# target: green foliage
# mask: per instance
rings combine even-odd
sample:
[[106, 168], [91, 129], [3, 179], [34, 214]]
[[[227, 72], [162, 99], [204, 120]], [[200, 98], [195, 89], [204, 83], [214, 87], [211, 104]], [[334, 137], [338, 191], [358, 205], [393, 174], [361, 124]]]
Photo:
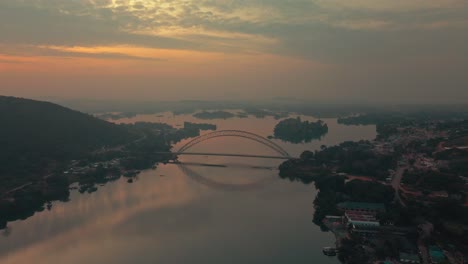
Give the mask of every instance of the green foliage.
[[75, 111], [50, 103], [17, 98], [0, 96], [0, 121], [1, 125], [0, 134], [0, 179], [2, 187], [6, 189], [28, 179], [33, 179], [44, 173], [44, 170], [49, 168], [51, 161], [61, 162], [82, 157], [90, 151], [103, 147], [121, 144], [135, 137], [127, 128], [98, 119], [86, 114]]
[[313, 160], [314, 158], [314, 152], [310, 151], [304, 151], [302, 154], [301, 152], [300, 159], [305, 160]]
[[341, 247], [339, 248], [339, 252], [338, 256], [339, 260], [343, 263], [352, 264], [361, 264], [368, 263], [369, 259], [368, 255], [365, 251], [363, 247], [359, 242], [359, 239], [355, 238], [345, 238], [341, 240]]
[[[0, 199], [0, 228], [5, 226], [6, 222], [29, 217], [37, 211], [44, 210], [44, 203], [53, 200], [67, 201], [69, 196], [69, 180], [80, 181], [80, 192], [97, 190], [96, 183], [104, 183], [121, 176], [120, 166], [107, 166], [102, 165], [89, 167], [91, 163], [108, 161], [114, 159], [121, 160], [123, 166], [130, 169], [145, 169], [153, 167], [156, 162], [164, 159], [158, 152], [167, 152], [169, 148], [168, 142], [171, 138], [166, 138], [162, 135], [175, 135], [175, 139], [180, 139], [188, 134], [199, 135], [199, 128], [184, 129], [179, 134], [165, 133], [174, 130], [171, 126], [160, 124], [138, 123], [134, 125], [116, 125], [54, 104], [9, 97], [0, 97], [0, 121], [2, 125], [0, 133], [0, 194], [10, 191], [7, 195], [9, 199]], [[76, 173], [68, 177], [62, 173], [70, 168], [71, 164], [75, 167], [87, 167], [84, 173]], [[80, 160], [72, 163], [72, 159]]]
[[405, 171], [402, 181], [404, 184], [413, 185], [420, 189], [428, 191], [446, 191], [449, 193], [455, 193], [459, 192], [463, 190], [464, 181], [459, 177], [455, 174], [452, 174], [435, 171]]
[[317, 195], [314, 201], [315, 213], [314, 211], [313, 222], [316, 224], [322, 226], [322, 220], [328, 215], [336, 215], [340, 214], [339, 210], [337, 209], [336, 204], [340, 202], [339, 198], [337, 195], [337, 193], [332, 190], [321, 190]]
[[311, 184], [317, 176], [321, 176], [330, 175], [331, 173], [330, 169], [320, 166], [308, 166], [307, 161], [301, 160], [287, 160], [279, 166], [280, 171], [279, 176], [284, 179], [288, 179], [291, 181], [299, 181], [305, 184]]
[[264, 118], [270, 116], [275, 117], [273, 118], [278, 119], [283, 118], [288, 116], [288, 114], [284, 112], [280, 113], [267, 110], [263, 109], [256, 108], [252, 107], [247, 107], [249, 108], [245, 108], [244, 111], [245, 115], [251, 115], [256, 117], [257, 118]]
[[321, 175], [315, 178], [315, 184], [316, 188], [322, 191], [325, 190], [332, 190], [336, 192], [343, 192], [345, 187], [345, 178], [341, 176], [335, 176]]
[[383, 203], [391, 203], [394, 199], [394, 189], [390, 186], [384, 185], [377, 182], [353, 180], [345, 184], [344, 189], [344, 193], [348, 195], [351, 201], [360, 202]]
[[396, 162], [394, 156], [388, 155], [377, 154], [372, 150], [372, 146], [369, 141], [350, 142], [348, 141], [336, 146], [322, 148], [322, 151], [317, 151], [313, 157], [317, 165], [322, 164], [326, 164], [330, 166], [336, 166], [338, 171], [349, 173], [349, 174], [360, 175], [375, 177], [383, 180], [388, 174], [388, 170], [395, 167]]
[[433, 208], [436, 213], [435, 217], [439, 217], [440, 219], [444, 219], [453, 221], [457, 221], [465, 225], [468, 225], [468, 208], [457, 203], [453, 201], [447, 200], [448, 201], [443, 201], [439, 203], [435, 204], [434, 208]]
[[235, 117], [235, 115], [229, 112], [223, 111], [202, 111], [204, 112], [197, 113], [193, 115], [195, 117], [201, 119], [226, 119]]
[[208, 130], [216, 130], [217, 128], [217, 126], [213, 124], [202, 123], [198, 123], [184, 122], [184, 129], [191, 129]]
[[275, 126], [274, 131], [274, 136], [282, 140], [294, 143], [309, 142], [313, 140], [313, 139], [317, 139], [328, 133], [328, 125], [321, 120], [319, 120], [316, 122], [303, 121], [298, 117], [296, 118], [291, 118], [285, 119], [281, 121]]

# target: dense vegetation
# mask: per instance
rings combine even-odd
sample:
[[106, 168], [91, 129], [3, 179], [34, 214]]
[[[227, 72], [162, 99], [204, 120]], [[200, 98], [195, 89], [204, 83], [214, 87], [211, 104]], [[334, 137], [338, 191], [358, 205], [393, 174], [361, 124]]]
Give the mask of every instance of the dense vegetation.
[[327, 147], [323, 145], [321, 150], [313, 152], [307, 151], [301, 154], [301, 160], [289, 160], [280, 165], [280, 174], [286, 177], [290, 174], [294, 174], [305, 175], [299, 172], [304, 168], [310, 171], [324, 171], [326, 167], [330, 172], [332, 167], [338, 172], [342, 172], [359, 176], [368, 176], [383, 180], [389, 175], [388, 170], [394, 168], [396, 164], [396, 158], [392, 155], [387, 155], [376, 153], [372, 150], [372, 145], [367, 141], [352, 142], [348, 141], [336, 146]]
[[336, 215], [340, 212], [336, 209], [336, 204], [344, 201], [361, 202], [366, 202], [390, 204], [394, 198], [394, 191], [392, 187], [376, 182], [353, 180], [345, 183], [345, 178], [341, 176], [325, 175], [315, 177], [315, 186], [320, 191], [313, 202], [316, 210], [314, 214], [314, 222], [321, 225], [321, 222], [326, 215]]
[[446, 191], [450, 194], [454, 194], [461, 193], [463, 189], [464, 182], [458, 175], [454, 174], [445, 173], [437, 171], [406, 171], [402, 180], [402, 183], [409, 185], [416, 185], [420, 190], [429, 192], [434, 191]]
[[[370, 112], [363, 114], [338, 118], [338, 123], [346, 125], [375, 125], [378, 133], [378, 138], [382, 139], [398, 133], [397, 129], [401, 127], [410, 126], [423, 126], [430, 125], [434, 120], [438, 122], [437, 129], [442, 130], [446, 130], [450, 128], [454, 128], [454, 134], [464, 135], [468, 130], [468, 121], [465, 120], [468, 118], [468, 111], [464, 108], [460, 109], [457, 107], [452, 108], [436, 107], [438, 108], [422, 110], [421, 109], [415, 110], [396, 112], [394, 111], [382, 111]], [[451, 137], [456, 136], [451, 133], [450, 132]], [[434, 109], [442, 108], [439, 110], [434, 110]]]
[[302, 121], [300, 117], [296, 118], [291, 118], [285, 119], [281, 121], [275, 126], [274, 130], [274, 134], [275, 138], [294, 143], [309, 142], [314, 139], [318, 139], [324, 135], [328, 132], [328, 125], [321, 120], [315, 121], [317, 122]]
[[4, 125], [0, 131], [0, 206], [0, 229], [4, 228], [9, 221], [26, 218], [38, 211], [44, 210], [44, 205], [54, 200], [68, 200], [70, 182], [79, 182], [79, 192], [92, 192], [98, 190], [96, 184], [101, 184], [118, 179], [122, 176], [132, 177], [142, 170], [156, 167], [157, 162], [164, 162], [173, 156], [167, 153], [171, 144], [186, 138], [200, 136], [200, 130], [214, 130], [216, 125], [184, 122], [184, 128], [176, 129], [166, 124], [138, 122], [134, 124], [117, 125], [54, 104], [10, 97], [0, 97], [0, 121]]
[[194, 114], [193, 116], [200, 119], [226, 119], [235, 117], [235, 115], [229, 112], [223, 111], [205, 111]]
[[394, 200], [394, 190], [391, 186], [382, 184], [378, 182], [364, 181], [357, 180], [353, 180], [346, 183], [344, 187], [344, 193], [349, 197], [351, 201], [356, 202], [382, 203], [388, 204]]
[[465, 107], [463, 110], [456, 108], [451, 108], [436, 110], [442, 107], [435, 107], [431, 109], [422, 110], [420, 109], [409, 111], [403, 111], [399, 112], [391, 111], [374, 111], [374, 113], [370, 112], [364, 114], [338, 118], [338, 123], [348, 125], [367, 125], [376, 124], [374, 125], [383, 124], [401, 124], [405, 123], [408, 124], [416, 122], [419, 123], [437, 120], [442, 120], [465, 119], [468, 117], [468, 112]]
[[191, 129], [208, 130], [216, 130], [217, 128], [217, 126], [213, 124], [202, 123], [198, 123], [184, 122], [184, 129]]
[[276, 119], [284, 118], [288, 116], [288, 113], [286, 112], [276, 112], [268, 110], [251, 107], [248, 107], [244, 109], [245, 116], [246, 115], [251, 115], [256, 117], [257, 118], [264, 118], [270, 116], [274, 117]]
[[47, 170], [51, 170], [52, 161], [61, 161], [79, 158], [94, 149], [117, 145], [131, 140], [137, 136], [124, 127], [103, 121], [86, 114], [75, 111], [50, 103], [10, 97], [0, 96], [0, 122], [3, 126], [0, 130], [0, 180], [4, 189], [13, 186], [23, 178], [28, 177], [33, 178]]
[[321, 226], [322, 220], [326, 215], [334, 215], [339, 214], [336, 204], [343, 201], [364, 202], [375, 202], [389, 204], [394, 200], [394, 189], [390, 186], [384, 185], [378, 182], [354, 180], [345, 183], [345, 177], [334, 174], [332, 171], [346, 172], [351, 174], [371, 176], [377, 178], [385, 178], [388, 174], [388, 169], [394, 168], [395, 162], [392, 156], [386, 156], [372, 152], [370, 143], [366, 141], [358, 142], [345, 142], [337, 146], [328, 147], [322, 146], [321, 150], [313, 152], [307, 151], [301, 154], [301, 158], [297, 160], [289, 160], [280, 165], [280, 177], [286, 179], [308, 183], [314, 182], [316, 187], [320, 191], [317, 195], [314, 201], [315, 210], [314, 217], [314, 222]]

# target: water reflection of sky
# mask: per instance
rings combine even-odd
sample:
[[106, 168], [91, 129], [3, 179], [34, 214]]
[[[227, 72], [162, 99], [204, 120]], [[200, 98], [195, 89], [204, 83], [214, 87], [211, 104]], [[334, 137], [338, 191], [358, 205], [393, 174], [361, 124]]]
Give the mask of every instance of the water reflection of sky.
[[[188, 176], [175, 165], [160, 166], [157, 170], [144, 171], [133, 184], [128, 184], [123, 180], [100, 187], [97, 193], [81, 195], [74, 192], [69, 203], [54, 202], [52, 210], [39, 213], [27, 220], [11, 223], [9, 236], [0, 236], [0, 263], [210, 263], [312, 263], [337, 263], [336, 259], [326, 257], [320, 252], [321, 247], [332, 245], [334, 238], [328, 233], [323, 233], [312, 223], [314, 187], [280, 180], [275, 170], [249, 169], [248, 165], [265, 166], [277, 166], [281, 161], [276, 160], [217, 157], [205, 157], [183, 156], [182, 161], [214, 163], [232, 165], [227, 168], [199, 167], [190, 167], [201, 179]], [[331, 119], [325, 119], [329, 126], [329, 133], [320, 141], [296, 145], [277, 142], [293, 155], [298, 155], [305, 149], [317, 149], [321, 144], [332, 145], [346, 140], [371, 139], [375, 136], [375, 128], [366, 126], [356, 127], [341, 126]], [[228, 150], [233, 153], [274, 154], [261, 145], [234, 138], [219, 138], [194, 147], [193, 151], [218, 152]], [[259, 119], [253, 118], [237, 119], [209, 120], [204, 122], [217, 123], [219, 129], [242, 129], [265, 136], [270, 135], [277, 121], [271, 118]], [[182, 124], [184, 120], [202, 122], [185, 116], [163, 119], [173, 124]], [[226, 186], [238, 186], [240, 191], [224, 189]], [[130, 120], [152, 120], [147, 115]], [[254, 188], [244, 188], [258, 182], [262, 183]]]

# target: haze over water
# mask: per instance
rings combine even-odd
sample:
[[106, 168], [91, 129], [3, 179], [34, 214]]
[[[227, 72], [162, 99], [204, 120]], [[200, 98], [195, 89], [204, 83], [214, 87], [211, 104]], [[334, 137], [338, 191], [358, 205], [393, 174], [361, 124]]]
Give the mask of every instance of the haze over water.
[[[0, 263], [13, 264], [22, 263], [234, 263], [338, 263], [337, 259], [324, 256], [321, 251], [322, 246], [333, 246], [334, 238], [331, 233], [323, 232], [312, 221], [314, 211], [313, 202], [316, 192], [314, 186], [280, 179], [276, 169], [255, 169], [251, 166], [277, 167], [281, 161], [276, 160], [226, 157], [180, 156], [181, 162], [198, 162], [228, 165], [224, 168], [192, 166], [186, 166], [184, 171], [174, 164], [160, 165], [157, 169], [142, 172], [134, 183], [128, 184], [125, 179], [100, 187], [96, 193], [82, 194], [72, 190], [70, 203], [54, 202], [51, 210], [38, 213], [26, 220], [13, 222], [0, 238]], [[218, 130], [237, 129], [252, 132], [265, 137], [272, 134], [277, 121], [272, 118], [236, 118], [224, 120], [200, 120], [187, 115], [172, 116], [166, 113], [162, 117], [147, 115], [116, 121], [125, 123], [139, 121], [165, 122], [174, 125], [183, 125], [184, 121], [212, 123], [218, 125]], [[333, 145], [347, 140], [372, 139], [376, 136], [375, 126], [344, 126], [337, 124], [335, 119], [324, 119], [329, 127], [329, 132], [323, 139], [304, 144], [293, 144], [275, 141], [295, 157], [305, 150], [316, 150], [322, 145]], [[196, 146], [190, 150], [203, 152], [265, 154], [276, 154], [263, 145], [237, 138], [218, 138]], [[176, 150], [189, 139], [174, 146]]]

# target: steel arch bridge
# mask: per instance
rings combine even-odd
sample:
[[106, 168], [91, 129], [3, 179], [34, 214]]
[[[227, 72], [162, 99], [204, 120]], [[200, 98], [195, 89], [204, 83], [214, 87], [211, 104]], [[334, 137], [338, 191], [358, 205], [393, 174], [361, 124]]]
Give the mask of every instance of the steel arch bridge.
[[[292, 158], [289, 153], [280, 146], [272, 141], [261, 136], [250, 132], [239, 130], [220, 130], [203, 135], [193, 139], [181, 147], [178, 151], [174, 153], [179, 155], [183, 154], [194, 155], [208, 155], [231, 156], [258, 157], [261, 158], [273, 158], [288, 159]], [[271, 149], [281, 156], [269, 156], [253, 155], [231, 154], [200, 153], [191, 153], [186, 151], [203, 142], [220, 137], [231, 137], [244, 138], [261, 144]]]

